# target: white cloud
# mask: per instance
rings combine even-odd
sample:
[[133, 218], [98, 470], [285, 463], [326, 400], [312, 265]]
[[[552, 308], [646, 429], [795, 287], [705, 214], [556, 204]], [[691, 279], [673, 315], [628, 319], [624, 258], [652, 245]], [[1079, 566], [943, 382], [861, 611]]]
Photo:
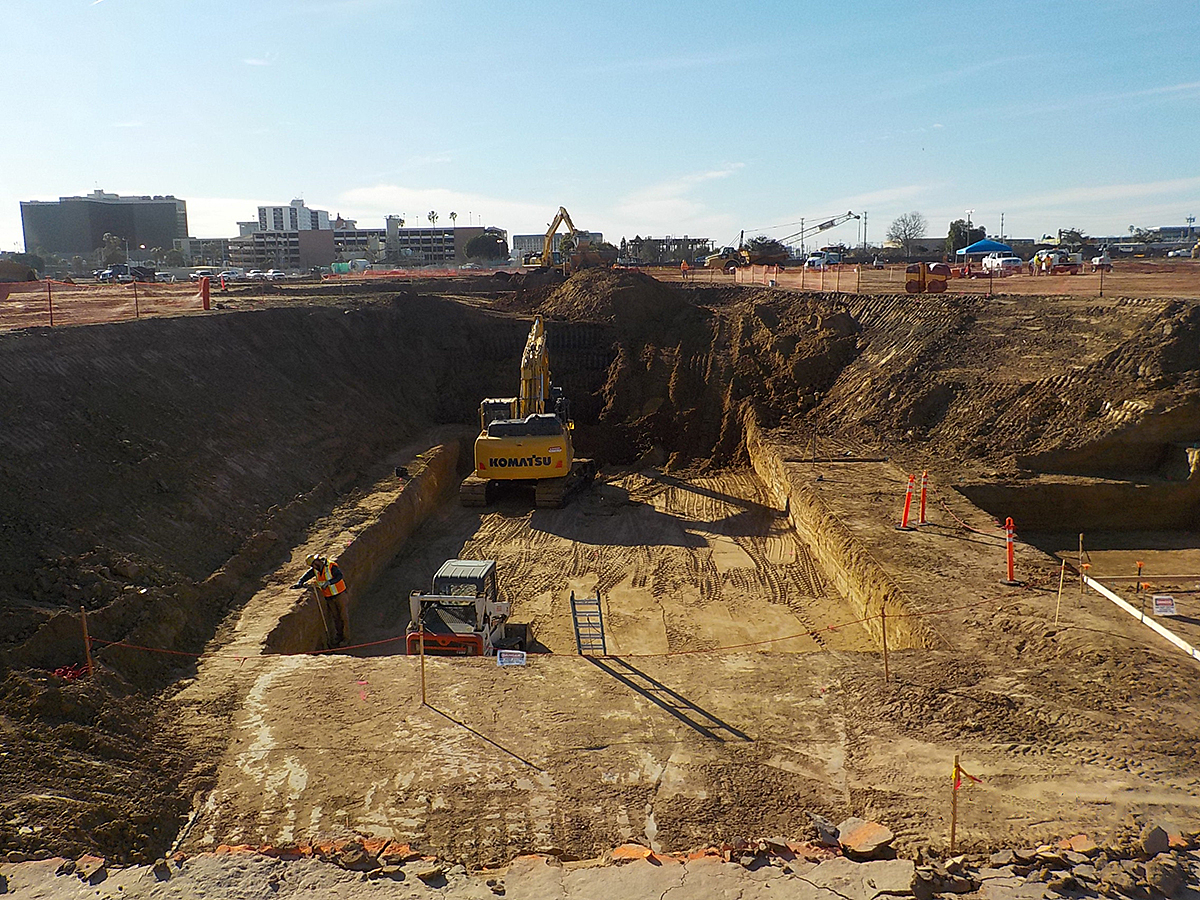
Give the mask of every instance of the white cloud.
[[237, 222], [257, 219], [257, 206], [266, 202], [258, 199], [195, 197], [186, 197], [187, 207], [189, 236], [200, 238], [232, 237], [237, 235]]
[[688, 196], [695, 187], [704, 183], [728, 178], [744, 168], [744, 163], [730, 163], [720, 168], [687, 174], [641, 188], [618, 199], [607, 218], [612, 223], [608, 227], [626, 234], [700, 234], [706, 231], [718, 231], [722, 233], [733, 227], [729, 215], [713, 213], [704, 202]]
[[271, 61], [269, 59], [261, 58], [247, 58], [242, 60], [245, 65], [263, 67], [271, 65]]

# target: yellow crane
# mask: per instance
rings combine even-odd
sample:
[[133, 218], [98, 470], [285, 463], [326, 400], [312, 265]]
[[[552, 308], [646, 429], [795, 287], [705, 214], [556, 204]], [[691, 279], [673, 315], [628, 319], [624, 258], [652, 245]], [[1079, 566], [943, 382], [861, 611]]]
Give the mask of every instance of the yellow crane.
[[546, 338], [542, 316], [534, 319], [521, 359], [519, 396], [509, 398], [491, 398], [483, 400], [480, 407], [480, 433], [474, 444], [474, 471], [460, 485], [460, 501], [463, 506], [483, 507], [489, 504], [489, 487], [496, 482], [527, 482], [535, 487], [536, 507], [559, 508], [570, 490], [589, 484], [596, 472], [594, 460], [575, 458], [572, 437], [573, 423], [570, 418], [568, 401], [551, 381]]

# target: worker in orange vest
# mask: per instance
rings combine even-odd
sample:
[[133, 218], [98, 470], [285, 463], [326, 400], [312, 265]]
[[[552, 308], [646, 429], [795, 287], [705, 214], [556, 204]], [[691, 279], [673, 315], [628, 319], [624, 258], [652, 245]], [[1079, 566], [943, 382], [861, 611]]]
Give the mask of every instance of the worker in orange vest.
[[332, 619], [334, 633], [331, 637], [338, 646], [344, 643], [348, 630], [348, 617], [344, 602], [347, 586], [339, 566], [320, 554], [310, 554], [305, 559], [310, 568], [293, 587], [302, 589], [308, 581], [315, 578], [315, 585], [326, 607], [327, 613], [327, 620]]
[[680, 264], [681, 274], [682, 280], [685, 281], [687, 280], [689, 270], [689, 266], [686, 260], [682, 260]]

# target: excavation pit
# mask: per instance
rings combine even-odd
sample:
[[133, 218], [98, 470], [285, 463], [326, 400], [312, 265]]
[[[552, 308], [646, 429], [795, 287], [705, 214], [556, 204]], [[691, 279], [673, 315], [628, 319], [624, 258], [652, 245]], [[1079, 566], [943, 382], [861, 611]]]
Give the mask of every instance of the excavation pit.
[[733, 470], [706, 476], [681, 477], [651, 470], [608, 473], [560, 510], [531, 510], [528, 504], [511, 499], [485, 511], [459, 508], [452, 500], [439, 508], [370, 592], [357, 603], [352, 642], [373, 645], [353, 652], [364, 656], [403, 652], [402, 636], [409, 622], [409, 591], [429, 589], [430, 576], [446, 558], [496, 559], [502, 600], [512, 601], [512, 621], [531, 624], [538, 649], [560, 654], [576, 653], [569, 597], [601, 594], [608, 653], [615, 655], [665, 655], [735, 647], [789, 653], [834, 649], [861, 651], [876, 649], [851, 606], [830, 588], [808, 550], [781, 511], [772, 507], [762, 484], [751, 471]]
[[[6, 434], [0, 560], [19, 601], [6, 605], [5, 751], [0, 767], [4, 811], [58, 828], [65, 796], [89, 827], [38, 833], [39, 847], [150, 857], [167, 852], [179, 828], [185, 852], [230, 843], [282, 845], [358, 835], [414, 841], [444, 857], [492, 865], [531, 849], [585, 857], [632, 839], [670, 850], [768, 834], [807, 837], [808, 812], [876, 818], [894, 828], [901, 851], [945, 847], [946, 778], [957, 752], [983, 780], [961, 797], [958, 841], [965, 847], [1025, 846], [1077, 833], [1116, 835], [1131, 815], [1192, 831], [1198, 819], [1195, 664], [1095, 595], [1054, 610], [1057, 560], [1024, 542], [1034, 517], [1018, 512], [1017, 587], [1002, 586], [1004, 541], [993, 520], [1016, 494], [981, 509], [947, 486], [1020, 469], [1014, 459], [1124, 440], [1144, 430], [1157, 448], [1187, 440], [1186, 404], [1194, 304], [1022, 298], [804, 296], [763, 289], [704, 288], [676, 293], [632, 276], [598, 273], [563, 286], [438, 298], [419, 285], [333, 297], [230, 298], [231, 309], [208, 316], [1, 336], [13, 428]], [[580, 452], [605, 462], [604, 482], [562, 511], [508, 499], [481, 513], [453, 505], [461, 461], [424, 486], [429, 449], [470, 439], [481, 396], [509, 396], [531, 314], [546, 314], [553, 372], [573, 400]], [[444, 558], [488, 553], [510, 573], [515, 618], [532, 620], [549, 650], [508, 671], [489, 660], [427, 659], [425, 705], [417, 659], [394, 654], [412, 589], [423, 588]], [[291, 590], [307, 552], [345, 549], [357, 573], [351, 639], [382, 637], [387, 645], [313, 655], [322, 642]], [[572, 588], [602, 590], [617, 656], [596, 662], [575, 655], [566, 602]], [[61, 684], [45, 670], [78, 660], [80, 603], [97, 638], [105, 679]], [[896, 532], [907, 475], [931, 468], [931, 524]], [[15, 829], [0, 824], [0, 848], [32, 849]], [[787, 635], [809, 619], [826, 643]], [[333, 348], [340, 365], [316, 365], [313, 347]], [[151, 819], [143, 834], [118, 827]]]

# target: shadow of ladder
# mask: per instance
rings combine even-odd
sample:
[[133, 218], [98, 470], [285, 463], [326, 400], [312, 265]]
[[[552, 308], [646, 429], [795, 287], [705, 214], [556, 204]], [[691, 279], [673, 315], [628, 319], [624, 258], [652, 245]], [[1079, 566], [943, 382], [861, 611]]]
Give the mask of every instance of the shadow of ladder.
[[606, 656], [607, 654], [599, 589], [594, 597], [576, 597], [574, 591], [571, 592], [570, 599], [572, 616], [578, 653], [585, 656], [594, 655]]

